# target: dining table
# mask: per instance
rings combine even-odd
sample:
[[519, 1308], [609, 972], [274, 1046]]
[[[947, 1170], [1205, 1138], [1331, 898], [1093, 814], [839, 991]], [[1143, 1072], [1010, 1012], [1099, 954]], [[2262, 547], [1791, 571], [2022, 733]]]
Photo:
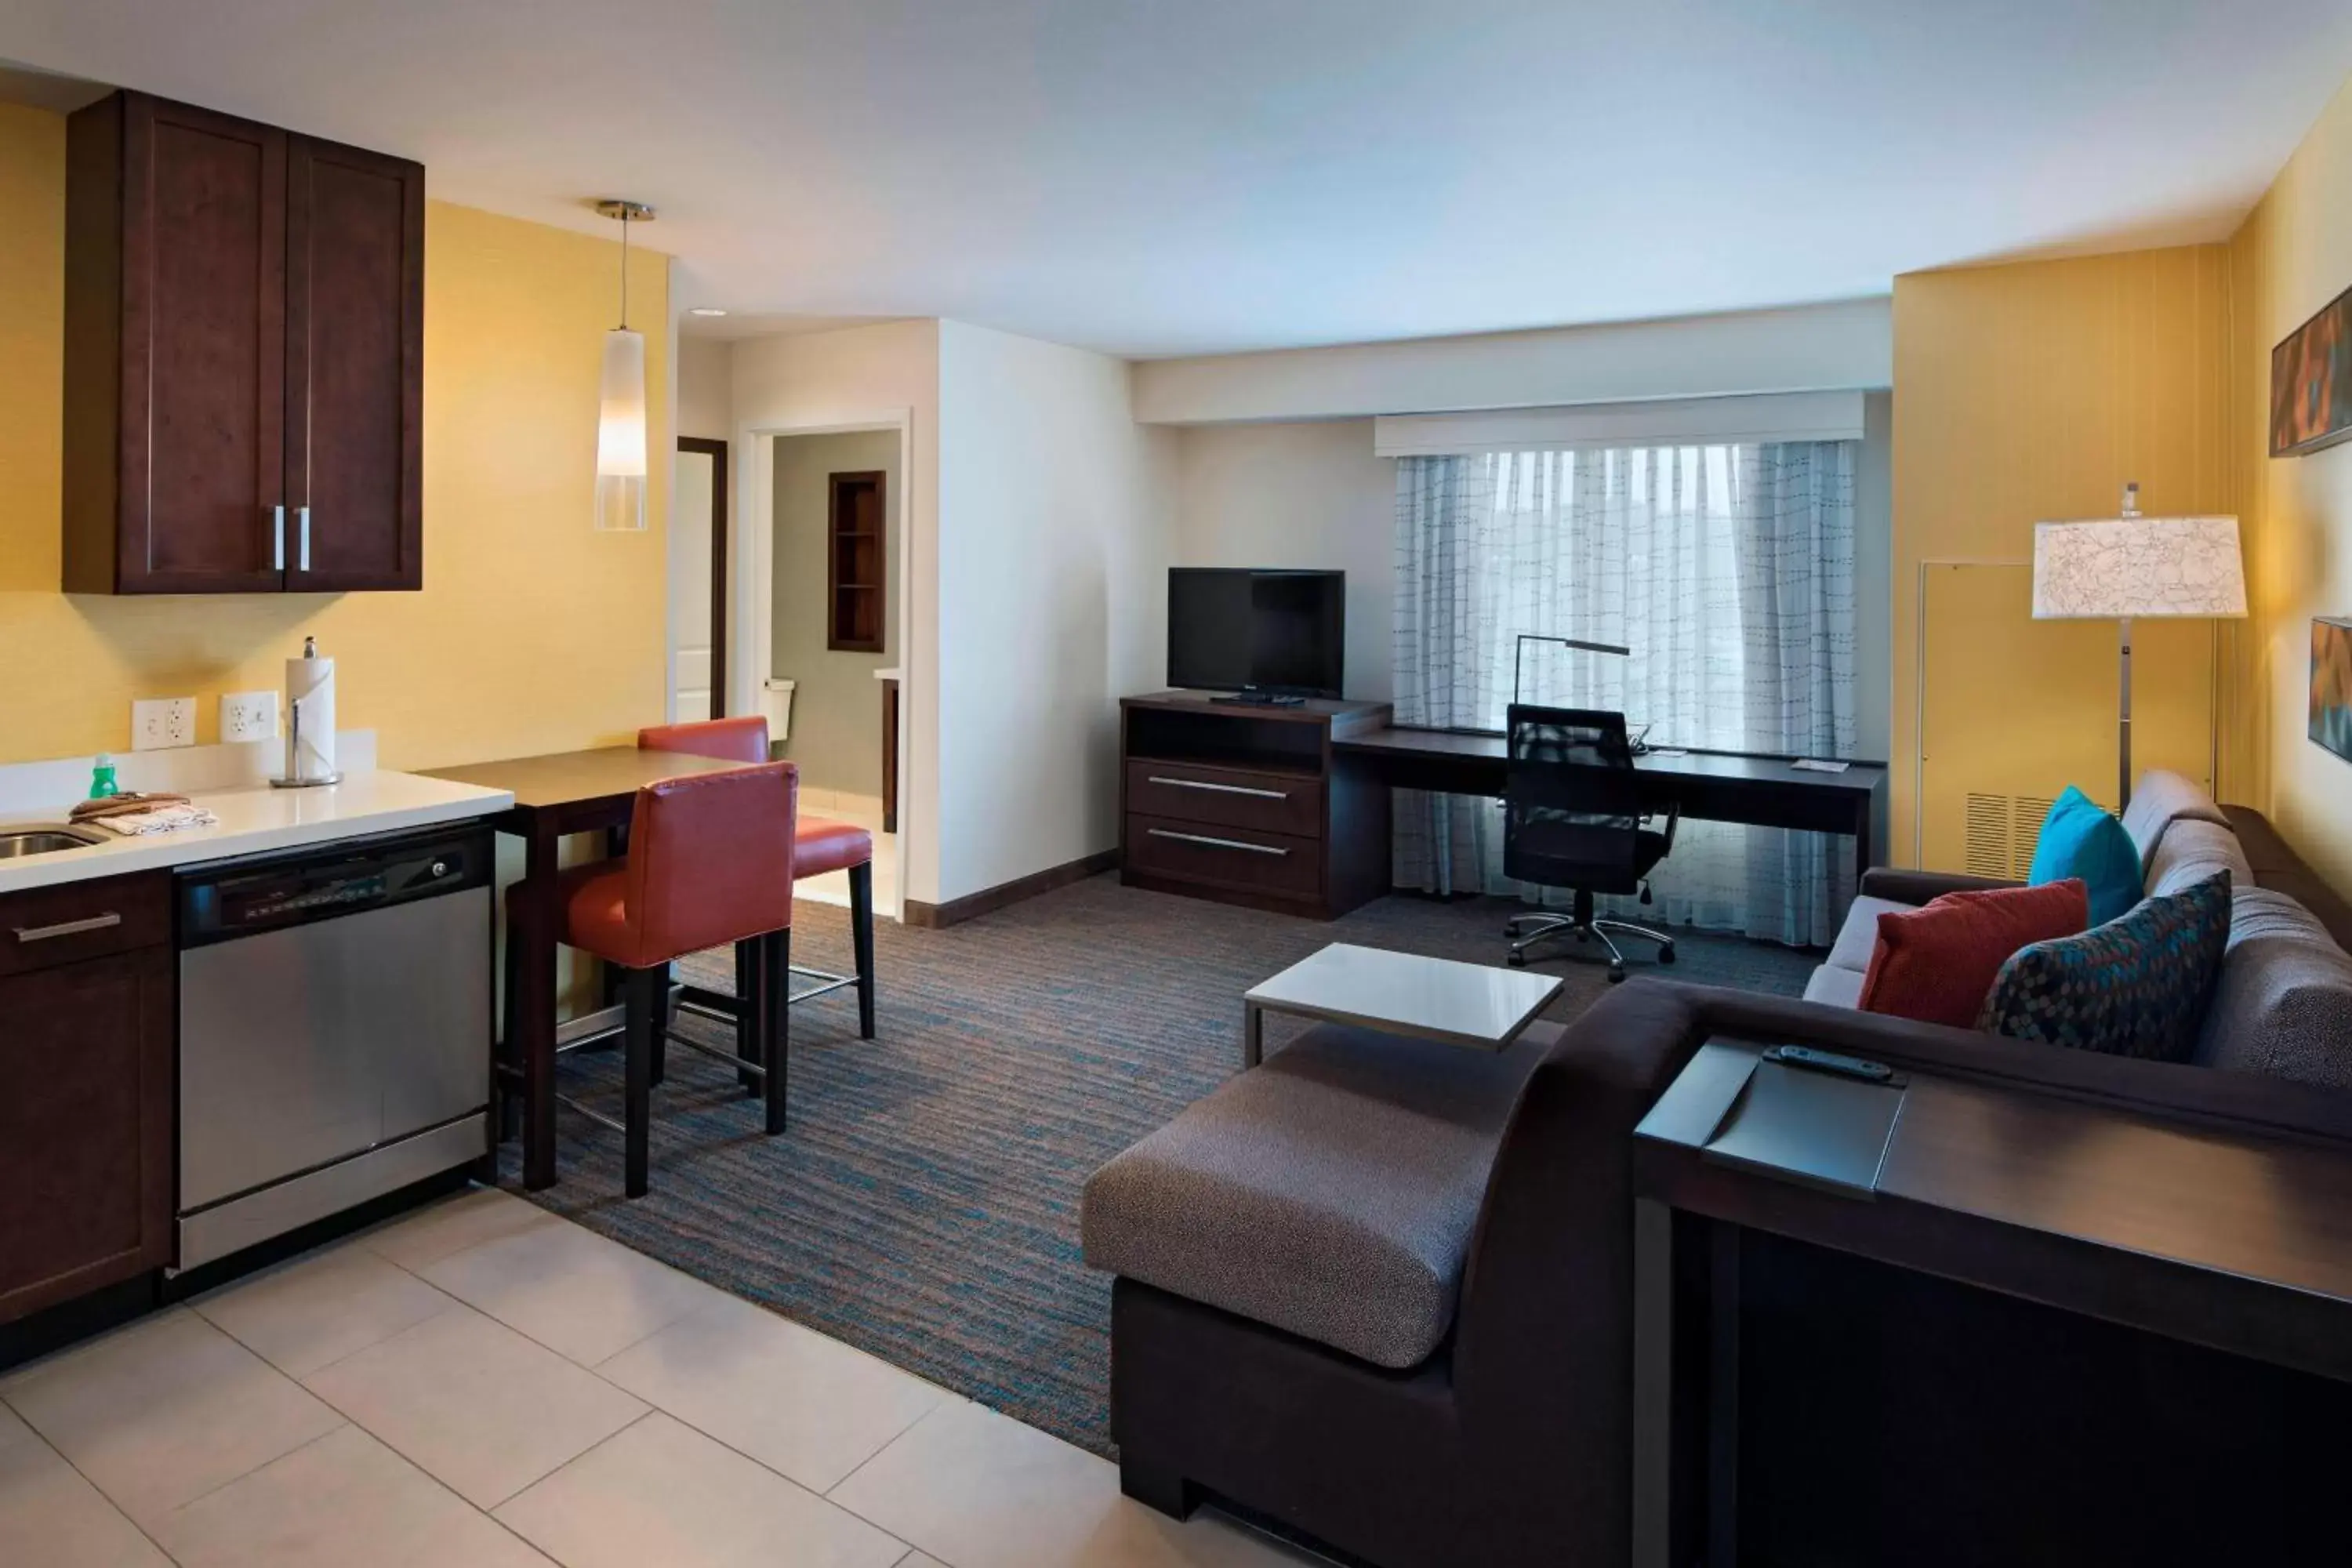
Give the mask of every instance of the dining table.
[[523, 878], [508, 889], [509, 960], [506, 973], [526, 1004], [509, 1008], [513, 1037], [502, 1042], [499, 1077], [502, 1092], [519, 1094], [522, 1108], [523, 1175], [526, 1188], [541, 1191], [557, 1181], [555, 1074], [559, 1031], [554, 1009], [560, 912], [556, 900], [562, 840], [571, 835], [627, 828], [639, 788], [664, 779], [725, 771], [744, 765], [736, 761], [618, 745], [424, 770], [425, 776], [502, 790], [513, 795], [513, 805], [491, 820], [496, 830], [521, 839], [525, 853]]

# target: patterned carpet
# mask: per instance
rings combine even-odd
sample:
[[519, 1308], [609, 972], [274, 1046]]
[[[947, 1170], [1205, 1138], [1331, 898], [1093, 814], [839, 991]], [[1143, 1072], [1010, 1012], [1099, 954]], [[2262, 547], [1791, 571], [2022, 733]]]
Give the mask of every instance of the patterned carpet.
[[[1496, 963], [1500, 922], [1517, 905], [1387, 897], [1331, 925], [1120, 888], [1113, 873], [940, 931], [880, 925], [878, 1039], [856, 1038], [854, 999], [845, 992], [793, 1010], [788, 1131], [768, 1140], [724, 1065], [673, 1047], [669, 1082], [655, 1093], [652, 1193], [633, 1204], [619, 1199], [621, 1139], [569, 1112], [561, 1116], [562, 1182], [533, 1200], [649, 1255], [1096, 1452], [1108, 1453], [1108, 1279], [1082, 1267], [1076, 1223], [1081, 1184], [1095, 1168], [1222, 1082], [1238, 1066], [1239, 997], [1250, 985], [1332, 941]], [[1679, 935], [1677, 977], [1795, 994], [1815, 959], [1740, 938]], [[849, 968], [846, 911], [803, 901], [798, 908], [793, 957], [814, 967]], [[561, 1071], [566, 1093], [618, 1115], [618, 1052], [567, 1055]], [[1574, 1016], [1606, 987], [1600, 967], [1568, 957], [1539, 966], [1569, 980], [1553, 1016]], [[700, 984], [731, 988], [730, 956], [709, 953], [687, 966]], [[689, 1019], [685, 1027], [715, 1046], [731, 1043], [725, 1028]], [[1283, 1037], [1283, 1020], [1269, 1019], [1269, 1046]]]

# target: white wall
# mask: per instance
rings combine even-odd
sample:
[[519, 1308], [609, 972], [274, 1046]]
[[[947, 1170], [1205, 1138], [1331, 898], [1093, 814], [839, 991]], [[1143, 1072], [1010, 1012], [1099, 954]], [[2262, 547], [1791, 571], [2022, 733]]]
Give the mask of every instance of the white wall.
[[[1341, 569], [1348, 574], [1347, 696], [1380, 701], [1392, 697], [1391, 641], [1394, 599], [1394, 460], [1375, 456], [1370, 419], [1193, 426], [1180, 432], [1176, 564]], [[1886, 758], [1890, 723], [1891, 396], [1876, 392], [1864, 398], [1864, 438], [1856, 473], [1857, 751], [1865, 758]]]
[[1884, 761], [1890, 759], [1892, 720], [1892, 394], [1875, 391], [1864, 399], [1864, 437], [1855, 472], [1856, 545], [1854, 565], [1856, 605], [1856, 752], [1863, 758]]
[[1650, 321], [1140, 363], [1133, 367], [1137, 416], [1146, 421], [1181, 424], [1302, 419], [1797, 391], [1887, 387], [1893, 384], [1891, 301], [1882, 298], [1835, 304]]
[[850, 427], [903, 419], [908, 431], [909, 461], [899, 489], [907, 523], [899, 643], [902, 668], [901, 837], [907, 857], [903, 897], [926, 903], [940, 902], [941, 799], [940, 594], [941, 323], [924, 319], [831, 331], [743, 340], [733, 344], [731, 374], [735, 453], [741, 460], [736, 489], [730, 668], [730, 711], [752, 711], [754, 563], [748, 552], [772, 492], [771, 443], [753, 438], [758, 432]]
[[941, 902], [1112, 848], [1118, 842], [1118, 698], [1164, 685], [1165, 573], [1174, 555], [1177, 435], [1133, 420], [1128, 365], [1108, 357], [947, 321], [939, 324], [939, 590], [940, 846], [937, 894]]
[[[1316, 422], [1199, 426], [1181, 429], [1178, 447], [1178, 513], [1175, 565], [1343, 570], [1347, 574], [1345, 695], [1382, 701], [1392, 696], [1394, 460], [1375, 456], [1370, 418]], [[1165, 675], [1164, 650], [1157, 676]]]
[[734, 428], [731, 415], [732, 342], [723, 340], [679, 336], [676, 341], [677, 435], [720, 440], [730, 439]]

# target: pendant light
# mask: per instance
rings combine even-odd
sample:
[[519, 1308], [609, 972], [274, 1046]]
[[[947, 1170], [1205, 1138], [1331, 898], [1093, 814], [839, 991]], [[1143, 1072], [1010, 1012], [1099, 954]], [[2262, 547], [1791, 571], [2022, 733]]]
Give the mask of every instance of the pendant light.
[[622, 225], [620, 325], [607, 334], [604, 349], [596, 470], [595, 526], [597, 531], [640, 531], [648, 528], [646, 510], [648, 461], [645, 340], [627, 325], [628, 232], [631, 223], [652, 221], [656, 214], [648, 205], [608, 198], [596, 203], [597, 211]]

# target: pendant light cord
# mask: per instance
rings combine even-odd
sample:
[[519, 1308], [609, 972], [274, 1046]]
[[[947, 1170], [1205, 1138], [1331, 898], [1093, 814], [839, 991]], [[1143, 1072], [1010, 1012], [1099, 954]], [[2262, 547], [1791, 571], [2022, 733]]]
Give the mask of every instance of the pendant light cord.
[[628, 233], [630, 219], [625, 211], [619, 219], [623, 229], [622, 245], [620, 330], [627, 331], [628, 263]]

